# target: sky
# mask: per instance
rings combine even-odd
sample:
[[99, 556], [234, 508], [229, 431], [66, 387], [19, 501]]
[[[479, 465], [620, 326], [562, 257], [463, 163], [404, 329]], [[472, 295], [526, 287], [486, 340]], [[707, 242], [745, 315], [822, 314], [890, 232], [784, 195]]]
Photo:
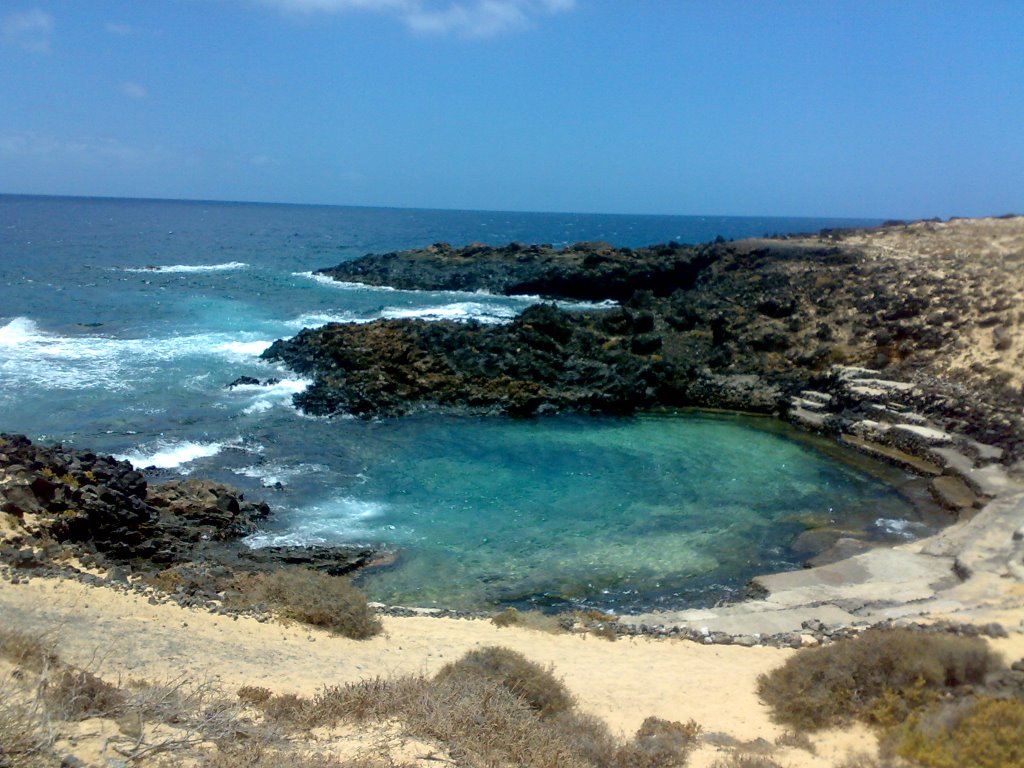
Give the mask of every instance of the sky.
[[1024, 1], [651, 0], [1, 0], [0, 5], [0, 193], [176, 198], [427, 208], [653, 214], [917, 218], [1024, 213]]

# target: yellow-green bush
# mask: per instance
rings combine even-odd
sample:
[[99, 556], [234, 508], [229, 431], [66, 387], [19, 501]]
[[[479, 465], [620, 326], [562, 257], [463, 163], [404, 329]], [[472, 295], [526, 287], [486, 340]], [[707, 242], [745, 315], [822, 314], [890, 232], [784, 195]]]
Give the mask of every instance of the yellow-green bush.
[[856, 637], [825, 646], [800, 651], [779, 668], [758, 678], [758, 694], [771, 707], [777, 721], [802, 729], [815, 729], [836, 725], [852, 719], [899, 721], [913, 709], [930, 701], [940, 692], [967, 684], [981, 684], [988, 672], [1000, 666], [1000, 661], [982, 639], [895, 629], [868, 631]]
[[228, 602], [233, 606], [246, 608], [258, 605], [267, 606], [285, 618], [324, 628], [331, 632], [354, 639], [366, 639], [380, 633], [383, 626], [373, 609], [369, 607], [365, 594], [353, 585], [348, 578], [332, 576], [309, 568], [282, 568], [282, 569], [237, 579], [234, 593]]
[[1024, 768], [1024, 702], [1018, 699], [1002, 700], [983, 698], [952, 704], [938, 705], [910, 717], [896, 734], [896, 753], [911, 762], [932, 768]]

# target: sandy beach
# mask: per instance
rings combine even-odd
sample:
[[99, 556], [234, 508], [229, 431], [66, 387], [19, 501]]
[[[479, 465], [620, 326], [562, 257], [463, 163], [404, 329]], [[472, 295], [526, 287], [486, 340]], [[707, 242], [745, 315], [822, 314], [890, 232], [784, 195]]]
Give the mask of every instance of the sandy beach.
[[[782, 663], [796, 651], [769, 647], [707, 646], [684, 640], [627, 638], [612, 642], [594, 637], [550, 633], [514, 627], [499, 628], [487, 620], [384, 617], [384, 634], [366, 641], [347, 640], [308, 627], [229, 617], [170, 604], [152, 604], [141, 595], [60, 579], [36, 578], [18, 585], [0, 581], [0, 612], [6, 625], [47, 634], [67, 662], [93, 670], [112, 683], [129, 678], [155, 680], [187, 677], [218, 682], [228, 693], [243, 685], [263, 685], [278, 693], [312, 694], [325, 685], [412, 673], [432, 673], [469, 650], [490, 645], [506, 646], [545, 666], [550, 665], [578, 699], [580, 708], [605, 720], [617, 735], [630, 736], [648, 715], [685, 722], [691, 719], [702, 725], [705, 741], [689, 763], [700, 768], [729, 752], [729, 745], [767, 749], [787, 765], [814, 768], [834, 765], [853, 751], [873, 751], [875, 738], [863, 727], [814, 735], [815, 755], [798, 748], [773, 746], [786, 729], [774, 724], [755, 694], [756, 677]], [[1008, 657], [1024, 656], [1024, 637], [1017, 636], [994, 643]]]

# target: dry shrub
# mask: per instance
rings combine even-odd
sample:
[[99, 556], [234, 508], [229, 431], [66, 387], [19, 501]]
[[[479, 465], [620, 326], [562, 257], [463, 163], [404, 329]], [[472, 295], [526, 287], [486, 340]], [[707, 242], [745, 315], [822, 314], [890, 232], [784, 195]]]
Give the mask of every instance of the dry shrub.
[[298, 754], [293, 750], [276, 748], [261, 742], [246, 741], [221, 750], [205, 753], [199, 763], [202, 768], [415, 768], [409, 763], [398, 764], [387, 758], [361, 757], [341, 759], [331, 755], [317, 754]]
[[913, 715], [894, 735], [896, 753], [911, 762], [931, 768], [1024, 768], [1024, 701], [1017, 699], [1000, 700], [989, 698], [940, 704]]
[[874, 708], [891, 717], [898, 709], [890, 699], [894, 696], [916, 705], [944, 691], [961, 685], [982, 683], [987, 673], [1001, 664], [982, 639], [897, 629], [868, 631], [855, 638], [840, 641], [830, 645], [801, 650], [781, 667], [758, 678], [758, 693], [772, 709], [776, 720], [801, 729], [815, 729], [840, 724], [852, 718], [871, 720]]
[[52, 643], [45, 641], [41, 635], [29, 633], [9, 628], [0, 628], [0, 656], [15, 665], [36, 672], [41, 672], [44, 668], [55, 666], [59, 660], [53, 649]]
[[317, 693], [313, 700], [311, 708], [311, 722], [321, 726], [346, 721], [385, 720], [403, 716], [415, 702], [421, 702], [429, 693], [430, 681], [420, 676], [405, 676], [389, 680], [379, 677], [342, 685], [328, 687]]
[[620, 748], [615, 755], [615, 764], [617, 768], [664, 768], [684, 765], [689, 754], [699, 737], [702, 728], [692, 720], [685, 724], [649, 716], [642, 724], [631, 742]]
[[[876, 757], [863, 753], [857, 753], [847, 757], [837, 768], [897, 768], [892, 761], [885, 757]], [[905, 768], [905, 764], [901, 764], [898, 768]]]
[[717, 760], [711, 764], [711, 768], [783, 768], [779, 763], [766, 756], [753, 754], [734, 753], [727, 758]]
[[816, 754], [816, 748], [806, 733], [787, 730], [775, 739], [775, 745], [782, 747], [789, 747], [802, 750], [812, 754]]
[[274, 724], [297, 728], [309, 727], [315, 720], [311, 711], [312, 704], [310, 700], [292, 693], [272, 695], [258, 706], [266, 719]]
[[572, 697], [550, 671], [505, 648], [487, 648], [472, 652], [441, 670], [432, 680], [418, 675], [388, 680], [378, 678], [324, 689], [312, 700], [310, 726], [372, 720], [401, 722], [408, 735], [441, 743], [460, 766], [528, 765], [537, 768], [666, 768], [682, 765], [700, 730], [694, 723], [685, 725], [649, 718], [630, 744], [618, 746], [607, 727], [600, 719], [575, 711]]
[[273, 692], [268, 688], [260, 686], [247, 686], [240, 687], [237, 694], [240, 701], [245, 705], [257, 707], [264, 703], [273, 696]]
[[561, 633], [565, 631], [559, 617], [534, 610], [526, 611], [520, 611], [513, 607], [509, 607], [491, 618], [492, 623], [499, 627], [517, 626], [523, 628], [552, 633]]
[[457, 661], [446, 665], [439, 672], [436, 679], [440, 682], [477, 677], [497, 683], [525, 701], [530, 706], [544, 717], [573, 708], [575, 702], [565, 685], [556, 678], [550, 669], [545, 669], [516, 651], [496, 646], [490, 646], [478, 650], [470, 651]]
[[0, 765], [4, 768], [33, 768], [55, 764], [50, 748], [53, 740], [49, 729], [49, 718], [41, 698], [33, 695], [33, 691], [25, 689], [18, 680], [9, 676], [0, 678]]
[[181, 676], [164, 682], [130, 681], [124, 692], [127, 698], [124, 710], [146, 722], [155, 722], [172, 726], [180, 731], [182, 739], [189, 744], [211, 741], [219, 742], [232, 739], [237, 732], [240, 716], [238, 705], [227, 696], [217, 684], [208, 681], [196, 682]]
[[70, 667], [66, 667], [56, 672], [46, 689], [46, 696], [51, 709], [67, 720], [79, 720], [91, 717], [115, 717], [124, 712], [128, 697], [118, 687], [104, 681], [89, 671]]
[[283, 617], [326, 629], [333, 633], [353, 639], [366, 639], [382, 632], [380, 620], [369, 606], [365, 594], [351, 584], [349, 578], [332, 576], [307, 568], [285, 568], [271, 572], [258, 574], [235, 580], [236, 594], [232, 596], [231, 603], [238, 607], [249, 608], [264, 604]]

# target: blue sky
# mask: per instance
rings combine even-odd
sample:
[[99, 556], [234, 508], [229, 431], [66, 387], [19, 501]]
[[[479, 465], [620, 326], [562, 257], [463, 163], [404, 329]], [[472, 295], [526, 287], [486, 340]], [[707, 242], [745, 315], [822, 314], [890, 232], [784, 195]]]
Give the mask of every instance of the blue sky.
[[0, 6], [0, 192], [271, 201], [407, 207], [677, 214], [917, 217], [1024, 213], [1024, 2], [1006, 2], [826, 2], [633, 0], [6, 0]]

